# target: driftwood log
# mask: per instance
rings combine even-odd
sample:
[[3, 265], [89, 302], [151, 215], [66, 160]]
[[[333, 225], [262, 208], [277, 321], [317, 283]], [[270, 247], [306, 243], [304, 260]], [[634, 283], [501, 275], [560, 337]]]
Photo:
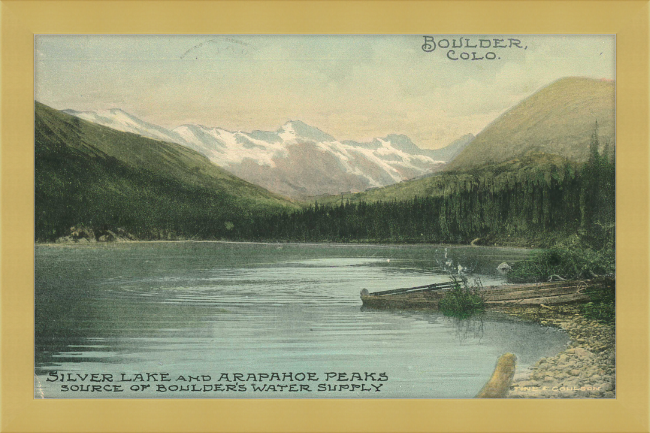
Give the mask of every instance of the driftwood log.
[[492, 376], [477, 395], [476, 398], [503, 398], [507, 396], [513, 379], [516, 367], [516, 356], [511, 353], [506, 353], [499, 358]]

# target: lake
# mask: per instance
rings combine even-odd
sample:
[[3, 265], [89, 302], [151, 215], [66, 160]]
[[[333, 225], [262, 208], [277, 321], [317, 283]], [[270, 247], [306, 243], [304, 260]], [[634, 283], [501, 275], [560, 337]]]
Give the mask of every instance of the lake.
[[512, 352], [518, 356], [518, 370], [565, 349], [569, 339], [565, 332], [491, 313], [460, 322], [435, 312], [385, 311], [363, 309], [359, 294], [365, 287], [369, 292], [448, 281], [450, 272], [460, 271], [481, 279], [484, 286], [505, 283], [496, 270], [498, 263], [523, 259], [528, 251], [521, 249], [416, 245], [279, 244], [211, 242], [146, 242], [78, 245], [37, 245], [35, 249], [36, 348], [35, 353], [35, 398], [469, 398], [475, 396], [489, 378], [501, 353]]

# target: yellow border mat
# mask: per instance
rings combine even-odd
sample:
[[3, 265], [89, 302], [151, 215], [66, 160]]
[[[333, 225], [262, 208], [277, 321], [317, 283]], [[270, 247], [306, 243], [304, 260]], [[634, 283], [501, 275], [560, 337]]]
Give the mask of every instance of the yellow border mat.
[[[447, 432], [648, 432], [648, 186], [648, 1], [579, 1], [146, 1], [1, 1], [2, 50], [1, 210], [1, 427], [3, 432], [83, 432], [131, 431], [174, 432], [243, 431], [314, 432], [318, 431]], [[125, 34], [492, 34], [615, 34], [617, 38], [617, 281], [618, 292], [617, 357], [617, 398], [613, 400], [492, 401], [464, 400], [37, 400], [33, 399], [33, 308], [34, 189], [33, 176], [33, 35], [66, 33]]]

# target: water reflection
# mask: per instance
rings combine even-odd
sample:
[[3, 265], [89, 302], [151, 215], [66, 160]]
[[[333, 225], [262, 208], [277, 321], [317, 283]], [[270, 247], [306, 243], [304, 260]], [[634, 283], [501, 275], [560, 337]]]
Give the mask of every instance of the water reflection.
[[467, 318], [459, 318], [446, 316], [436, 311], [416, 311], [394, 310], [380, 310], [369, 307], [363, 306], [359, 308], [362, 313], [377, 313], [390, 314], [412, 320], [425, 322], [431, 325], [436, 326], [449, 331], [459, 343], [471, 341], [480, 343], [485, 333], [485, 320], [503, 320], [504, 318], [499, 315], [493, 315], [489, 316], [484, 313], [477, 314]]
[[470, 339], [481, 341], [484, 335], [485, 330], [484, 323], [484, 314], [478, 314], [468, 318], [460, 319], [462, 318], [446, 317], [446, 320], [452, 324], [455, 330], [455, 334], [459, 342], [461, 343]]

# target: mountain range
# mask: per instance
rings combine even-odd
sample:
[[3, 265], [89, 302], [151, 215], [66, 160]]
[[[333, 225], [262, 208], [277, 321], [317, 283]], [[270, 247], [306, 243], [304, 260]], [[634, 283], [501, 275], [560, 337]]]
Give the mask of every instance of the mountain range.
[[583, 162], [588, 158], [590, 140], [597, 123], [601, 147], [608, 144], [611, 151], [615, 145], [615, 85], [613, 81], [569, 76], [552, 83], [531, 95], [501, 115], [476, 136], [467, 134], [444, 148], [433, 150], [419, 148], [405, 135], [392, 134], [364, 142], [345, 140], [341, 141], [317, 128], [296, 120], [287, 122], [275, 131], [229, 131], [222, 128], [188, 124], [169, 129], [142, 120], [119, 109], [100, 111], [84, 111], [64, 110], [69, 114], [100, 125], [158, 140], [179, 144], [205, 155], [212, 163], [245, 180], [287, 197], [302, 199], [315, 196], [362, 192], [429, 176], [441, 171], [466, 171], [488, 164], [497, 164], [521, 157], [529, 153], [557, 155], [572, 161]]
[[390, 185], [436, 172], [457, 155], [473, 140], [474, 136], [469, 133], [444, 148], [433, 150], [419, 148], [407, 136], [394, 134], [364, 142], [340, 141], [319, 129], [300, 121], [289, 121], [274, 131], [230, 131], [217, 127], [188, 124], [169, 129], [144, 121], [118, 108], [104, 111], [83, 111], [65, 110], [64, 112], [88, 121], [120, 131], [132, 133], [162, 141], [176, 143], [197, 151], [208, 157], [210, 161], [242, 179], [261, 186], [273, 192], [293, 198], [303, 198], [325, 194], [338, 194], [342, 192], [358, 192], [373, 188]]
[[[276, 131], [233, 132], [196, 125], [184, 125], [170, 130], [148, 123], [117, 109], [101, 112], [62, 112], [35, 102], [35, 172], [36, 238], [44, 242], [84, 231], [78, 227], [91, 227], [98, 239], [107, 231], [121, 229], [142, 239], [233, 239], [260, 240], [270, 230], [276, 214], [286, 234], [296, 229], [293, 213], [300, 206], [258, 185], [265, 184], [287, 195], [304, 196], [324, 191], [333, 193], [317, 197], [320, 204], [337, 203], [347, 196], [351, 202], [402, 202], [423, 197], [436, 198], [471, 190], [477, 181], [493, 189], [493, 178], [509, 188], [528, 178], [547, 185], [580, 172], [580, 163], [589, 159], [597, 142], [599, 153], [612, 163], [615, 149], [614, 82], [581, 78], [566, 78], [551, 84], [522, 101], [492, 122], [475, 138], [470, 135], [437, 152], [419, 148], [405, 135], [390, 135], [365, 142], [339, 141], [322, 131], [299, 121], [288, 122]], [[342, 192], [366, 188], [364, 192], [340, 196]], [[253, 181], [242, 180], [237, 173]], [[385, 183], [388, 187], [372, 188]]]

